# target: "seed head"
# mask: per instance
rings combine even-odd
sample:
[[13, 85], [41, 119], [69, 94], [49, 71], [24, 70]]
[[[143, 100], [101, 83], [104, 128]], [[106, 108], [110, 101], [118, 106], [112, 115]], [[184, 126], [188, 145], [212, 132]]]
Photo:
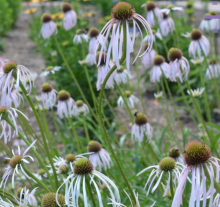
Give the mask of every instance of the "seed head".
[[84, 102], [81, 100], [77, 100], [76, 103], [77, 107], [79, 107], [83, 106]]
[[21, 164], [22, 160], [23, 157], [20, 155], [15, 155], [15, 156], [11, 158], [10, 163], [9, 163], [12, 168], [14, 168], [19, 164]]
[[[105, 65], [106, 60], [107, 58], [107, 54], [103, 52], [101, 58], [100, 65]], [[100, 62], [99, 61], [99, 56], [100, 52], [97, 52], [96, 59], [96, 63]]]
[[42, 92], [47, 93], [51, 91], [52, 91], [53, 88], [51, 84], [47, 83], [44, 83], [42, 86]]
[[135, 116], [135, 121], [134, 119], [135, 123], [135, 124], [140, 125], [138, 126], [146, 124], [148, 122], [147, 117], [146, 115], [142, 113], [137, 112], [133, 115]]
[[213, 11], [209, 11], [209, 13], [207, 14], [212, 15], [217, 15], [217, 12]]
[[202, 163], [205, 163], [211, 156], [211, 152], [208, 146], [205, 144], [199, 141], [194, 141], [190, 143], [185, 147], [185, 149], [183, 155], [184, 155], [184, 159], [187, 165], [194, 165]]
[[17, 64], [15, 62], [11, 61], [6, 63], [5, 64], [3, 68], [4, 73], [6, 74], [10, 72], [12, 70], [17, 69]]
[[88, 152], [99, 152], [100, 151], [102, 147], [100, 143], [96, 141], [90, 141], [88, 144], [87, 148]]
[[42, 175], [41, 176], [45, 174], [46, 173], [44, 169], [41, 169], [38, 171], [38, 175]]
[[44, 13], [41, 18], [42, 23], [46, 23], [52, 21], [52, 16], [50, 14], [46, 13]]
[[121, 73], [126, 69], [122, 66], [120, 66], [120, 69], [117, 69], [117, 73]]
[[209, 60], [209, 64], [214, 65], [217, 63], [216, 59], [213, 58]]
[[78, 159], [75, 163], [74, 168], [74, 173], [79, 175], [91, 173], [93, 169], [93, 165], [92, 164], [88, 159], [84, 158], [82, 158]]
[[165, 62], [165, 61], [164, 57], [160, 55], [156, 55], [154, 58], [154, 65], [160, 65]]
[[149, 46], [147, 42], [144, 46], [144, 51], [146, 51], [149, 47], [147, 46]]
[[115, 5], [112, 10], [111, 15], [112, 13], [112, 18], [114, 18], [118, 20], [123, 20], [130, 19], [133, 15], [135, 12], [135, 10], [133, 6], [126, 2], [120, 2], [116, 4]]
[[65, 158], [66, 161], [68, 162], [72, 162], [76, 160], [76, 156], [73, 154], [68, 154]]
[[61, 90], [58, 94], [58, 100], [63, 101], [65, 101], [69, 99], [70, 98], [70, 94], [66, 91], [65, 90]]
[[178, 60], [182, 58], [183, 54], [182, 51], [177, 48], [171, 48], [168, 53], [168, 59], [171, 61], [175, 61], [177, 58]]
[[5, 115], [3, 114], [7, 113], [8, 108], [4, 106], [0, 106], [0, 115]]
[[146, 4], [146, 11], [148, 12], [156, 8], [156, 4], [154, 2], [150, 1], [149, 0]]
[[127, 98], [129, 98], [131, 96], [131, 92], [129, 91], [125, 91], [125, 93], [124, 93]]
[[59, 166], [59, 172], [63, 174], [67, 173], [68, 172], [69, 166], [67, 164], [63, 164]]
[[196, 29], [194, 28], [191, 32], [191, 34], [190, 35], [192, 40], [199, 40], [202, 36], [202, 32], [198, 29]]
[[171, 4], [167, 6], [167, 9], [173, 9], [171, 8], [176, 7], [172, 4]]
[[163, 13], [163, 19], [167, 19], [169, 16], [169, 15], [163, 12], [162, 15]]
[[20, 198], [20, 195], [23, 200], [24, 197], [24, 192], [22, 192], [22, 197], [21, 195], [21, 191], [25, 189], [22, 187], [20, 187], [18, 188], [16, 193], [18, 198]]
[[91, 38], [97, 37], [98, 36], [100, 32], [97, 28], [94, 27], [90, 28], [89, 32], [88, 33], [88, 34], [90, 37]]
[[166, 171], [172, 171], [175, 167], [175, 160], [173, 158], [169, 157], [167, 157], [163, 158], [159, 163], [159, 166], [161, 170]]
[[44, 195], [41, 202], [41, 206], [44, 207], [56, 207], [63, 206], [65, 203], [65, 197], [63, 195], [59, 194], [58, 193], [57, 198], [59, 205], [57, 204], [56, 201], [56, 193], [48, 193]]
[[62, 11], [65, 13], [72, 10], [72, 5], [66, 2], [64, 3], [63, 3], [62, 7]]
[[175, 158], [174, 159], [179, 157], [180, 155], [180, 150], [177, 148], [174, 147], [170, 149], [168, 155], [169, 153], [169, 157]]
[[83, 29], [78, 29], [76, 32], [77, 35], [84, 34], [85, 34], [85, 30]]

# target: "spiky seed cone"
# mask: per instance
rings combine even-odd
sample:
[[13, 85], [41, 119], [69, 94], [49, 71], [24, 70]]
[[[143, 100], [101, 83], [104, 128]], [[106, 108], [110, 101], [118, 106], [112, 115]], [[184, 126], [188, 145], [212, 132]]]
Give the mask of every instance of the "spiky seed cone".
[[135, 118], [135, 124], [139, 125], [140, 126], [146, 124], [148, 122], [147, 117], [146, 115], [142, 113], [137, 112], [134, 114]]
[[66, 161], [69, 162], [74, 162], [76, 160], [76, 156], [73, 154], [68, 154], [65, 158]]
[[88, 152], [99, 152], [100, 151], [102, 147], [100, 143], [96, 141], [90, 141], [88, 144], [87, 148]]
[[160, 65], [165, 62], [165, 61], [164, 57], [160, 55], [156, 55], [154, 58], [154, 65]]
[[0, 115], [1, 115], [7, 112], [8, 108], [4, 106], [0, 106]]
[[76, 32], [77, 35], [84, 34], [85, 32], [85, 30], [83, 29], [78, 29]]
[[156, 9], [156, 4], [154, 2], [150, 1], [149, 0], [146, 4], [146, 11], [148, 11], [148, 12], [154, 9], [155, 7]]
[[6, 74], [10, 72], [11, 70], [16, 69], [17, 69], [17, 64], [15, 62], [11, 61], [6, 63], [5, 64], [3, 68], [4, 73]]
[[50, 14], [46, 13], [44, 13], [41, 18], [41, 20], [44, 24], [45, 23], [52, 21], [52, 16]]
[[38, 174], [42, 176], [43, 175], [46, 173], [44, 169], [40, 169], [38, 172]]
[[[16, 193], [18, 198], [20, 198], [21, 194], [21, 191], [25, 188], [22, 187], [20, 187], [18, 188]], [[23, 200], [24, 196], [24, 193], [23, 191], [21, 199], [22, 198]]]
[[199, 141], [194, 141], [190, 143], [185, 147], [185, 149], [183, 155], [184, 155], [184, 159], [187, 165], [195, 165], [199, 164], [204, 163], [211, 157], [211, 152], [209, 148], [206, 144]]
[[179, 157], [180, 155], [181, 154], [179, 149], [174, 147], [175, 148], [172, 148], [170, 149], [168, 155], [169, 153], [169, 157], [175, 158], [174, 159]]
[[49, 66], [45, 69], [48, 71], [50, 71], [54, 69], [54, 67], [53, 66]]
[[120, 66], [120, 69], [117, 69], [117, 73], [121, 73], [126, 69], [122, 66]]
[[177, 48], [171, 48], [168, 53], [168, 59], [171, 61], [175, 61], [177, 58], [178, 60], [182, 58], [183, 54], [182, 51]]
[[65, 197], [63, 195], [59, 194], [58, 193], [57, 199], [59, 203], [59, 205], [56, 202], [56, 193], [48, 193], [44, 195], [41, 202], [41, 206], [44, 207], [57, 207], [65, 205]]
[[217, 12], [213, 11], [209, 11], [209, 15], [217, 15]]
[[64, 3], [63, 3], [62, 7], [62, 11], [65, 13], [72, 10], [72, 5], [66, 2]]
[[202, 32], [198, 29], [194, 29], [192, 30], [190, 35], [192, 40], [199, 40], [202, 36]]
[[93, 165], [92, 164], [88, 159], [84, 158], [82, 158], [78, 159], [75, 163], [74, 168], [74, 173], [79, 175], [91, 173], [93, 169]]
[[69, 168], [70, 167], [66, 164], [64, 164], [59, 167], [59, 172], [63, 174], [67, 173]]
[[70, 96], [69, 92], [65, 91], [66, 90], [61, 90], [58, 94], [58, 100], [63, 101], [65, 101], [69, 99], [70, 97]]
[[77, 100], [76, 103], [77, 107], [79, 107], [83, 106], [84, 102], [81, 100]]
[[22, 160], [23, 157], [21, 155], [17, 155], [13, 157], [12, 157], [9, 164], [10, 164], [11, 167], [14, 168], [19, 164], [21, 164]]
[[167, 19], [169, 16], [169, 15], [163, 12], [162, 15], [163, 13], [163, 19]]
[[89, 32], [88, 33], [88, 34], [90, 37], [91, 38], [97, 37], [98, 36], [100, 32], [97, 28], [94, 27], [90, 28]]
[[42, 86], [42, 92], [47, 93], [51, 91], [52, 91], [53, 88], [51, 84], [47, 83], [44, 83]]
[[[106, 53], [102, 53], [100, 65], [105, 65], [106, 60], [107, 58], [107, 54]], [[100, 52], [97, 52], [96, 59], [96, 63], [100, 62], [99, 61], [99, 56]]]
[[127, 98], [129, 98], [131, 96], [131, 92], [129, 91], [125, 91], [125, 93], [124, 93]]
[[164, 171], [172, 171], [175, 167], [175, 160], [173, 158], [169, 157], [166, 157], [162, 159], [159, 164], [160, 169]]
[[116, 4], [115, 5], [113, 8], [111, 13], [113, 18], [117, 19], [118, 20], [123, 20], [130, 19], [133, 15], [135, 12], [135, 10], [133, 6], [126, 2], [120, 2]]
[[167, 9], [173, 9], [171, 8], [176, 7], [172, 4], [171, 4], [167, 6]]

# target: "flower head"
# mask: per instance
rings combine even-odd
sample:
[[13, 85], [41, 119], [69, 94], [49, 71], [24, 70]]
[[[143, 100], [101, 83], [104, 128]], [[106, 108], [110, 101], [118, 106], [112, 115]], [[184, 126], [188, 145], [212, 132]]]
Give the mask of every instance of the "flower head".
[[191, 32], [190, 36], [191, 38], [191, 42], [189, 46], [189, 56], [192, 57], [196, 58], [198, 56], [200, 59], [203, 51], [205, 56], [209, 56], [208, 55], [210, 51], [210, 44], [208, 40], [205, 36], [203, 36], [202, 32], [198, 29], [193, 29]]
[[162, 99], [163, 95], [163, 91], [161, 91], [157, 93], [154, 93], [154, 97], [159, 100]]
[[204, 57], [200, 57], [202, 58], [193, 59], [189, 60], [195, 65], [199, 65], [202, 64], [202, 63], [204, 59]]
[[73, 28], [73, 26], [74, 28], [77, 22], [77, 17], [76, 12], [72, 9], [72, 5], [66, 2], [64, 4], [63, 2], [62, 9], [62, 10], [64, 13], [63, 25], [65, 30], [69, 30]]
[[14, 86], [13, 84], [16, 80], [15, 88], [19, 89], [19, 83], [21, 82], [24, 86], [25, 88], [27, 85], [27, 79], [29, 83], [29, 95], [32, 89], [32, 85], [31, 76], [29, 71], [26, 67], [22, 65], [18, 65], [14, 62], [10, 61], [10, 62], [5, 63], [3, 69], [3, 73], [0, 73], [0, 89], [1, 89], [3, 94], [7, 94], [10, 96]]
[[177, 77], [182, 84], [183, 80], [187, 80], [190, 69], [189, 63], [187, 59], [184, 57], [183, 56], [182, 51], [176, 48], [171, 48], [168, 53], [168, 58], [170, 61], [169, 66], [170, 64], [170, 77], [171, 81], [177, 81], [176, 79]]
[[[191, 183], [191, 193], [189, 202], [189, 206], [195, 206], [195, 202], [198, 207], [200, 205], [200, 201], [202, 201], [204, 207], [205, 205], [206, 207], [207, 199], [209, 199], [209, 206], [212, 206], [213, 198], [213, 194], [215, 193], [214, 184], [214, 167], [216, 167], [216, 171], [219, 172], [220, 168], [219, 163], [219, 159], [211, 156], [211, 151], [207, 145], [199, 141], [193, 141], [186, 145], [183, 155], [186, 165], [182, 171], [178, 181], [178, 185], [175, 194], [172, 205], [172, 207], [179, 207], [182, 203], [182, 196], [188, 177], [192, 174]], [[208, 191], [207, 184], [208, 186], [207, 180], [210, 179], [210, 186]], [[217, 179], [218, 179], [218, 172], [216, 175]]]
[[41, 20], [43, 24], [41, 30], [41, 34], [44, 39], [49, 39], [52, 35], [57, 33], [57, 27], [53, 20], [51, 15], [47, 13], [44, 13], [41, 18]]
[[64, 90], [61, 90], [58, 94], [58, 101], [57, 110], [58, 114], [61, 119], [63, 118], [63, 115], [67, 118], [72, 116], [76, 114], [76, 104], [74, 100], [73, 100], [68, 92]]
[[76, 44], [82, 43], [83, 40], [87, 42], [89, 38], [87, 34], [86, 34], [84, 29], [78, 29], [76, 32], [75, 37], [74, 35], [73, 43]]
[[4, 189], [9, 177], [13, 171], [12, 180], [12, 186], [14, 189], [14, 182], [15, 174], [19, 174], [19, 172], [18, 170], [20, 169], [26, 178], [31, 179], [26, 173], [23, 168], [22, 166], [22, 162], [23, 163], [29, 164], [30, 163], [27, 158], [31, 159], [33, 162], [34, 160], [31, 156], [27, 155], [26, 155], [29, 150], [33, 147], [36, 141], [36, 139], [22, 154], [20, 148], [18, 145], [18, 150], [16, 154], [15, 154], [13, 150], [12, 151], [13, 157], [11, 158], [4, 158], [7, 159], [11, 162], [9, 162], [9, 166], [5, 168], [6, 170], [2, 177], [2, 180], [0, 184], [0, 188], [3, 187], [3, 189]]
[[[153, 38], [153, 42], [157, 41], [156, 40], [156, 38], [162, 40], [162, 37], [160, 32], [158, 31], [160, 30], [157, 31], [153, 29], [152, 30]], [[146, 35], [144, 39], [144, 42], [148, 42], [148, 39], [152, 37], [150, 35]]]
[[89, 159], [92, 163], [95, 169], [98, 165], [99, 169], [100, 173], [103, 167], [104, 167], [105, 170], [107, 170], [107, 168], [110, 168], [111, 160], [109, 153], [103, 148], [102, 147], [100, 143], [96, 141], [91, 141], [88, 143], [87, 150], [89, 152], [91, 152]]
[[[16, 121], [16, 119], [14, 118], [18, 117], [18, 113], [19, 113], [25, 117], [28, 121], [28, 119], [22, 112], [16, 109], [12, 108], [8, 108], [4, 106], [0, 106], [0, 124], [1, 128], [0, 139], [3, 138], [4, 138], [4, 142], [6, 143], [11, 140], [11, 138], [18, 134], [18, 129]], [[12, 129], [11, 125], [9, 125], [7, 121], [4, 120], [9, 118], [12, 121], [15, 127], [15, 130]]]
[[163, 57], [160, 55], [156, 55], [154, 58], [154, 65], [152, 69], [151, 68], [150, 77], [151, 82], [160, 82], [160, 79], [163, 74], [164, 74], [166, 78], [169, 78], [170, 76], [170, 67], [168, 63], [166, 63], [164, 57]]
[[[155, 50], [153, 49], [149, 50], [151, 51], [146, 52], [142, 58], [142, 63], [146, 68], [147, 69], [151, 68], [152, 67], [154, 62], [154, 58], [157, 54]], [[145, 46], [146, 49], [148, 47], [148, 43], [146, 43]]]
[[[136, 35], [136, 26], [140, 33], [142, 40], [141, 46], [134, 60], [134, 63], [140, 54], [143, 43], [143, 34], [137, 21], [139, 21], [147, 33], [150, 34], [150, 39], [148, 40], [149, 46], [144, 53], [151, 49], [153, 41], [152, 36], [152, 32], [150, 26], [146, 20], [141, 16], [135, 12], [135, 10], [133, 6], [126, 2], [119, 2], [113, 7], [112, 12], [112, 18], [104, 27], [100, 33], [97, 39], [95, 46], [95, 54], [97, 54], [97, 51], [100, 50], [98, 61], [96, 61], [97, 65], [99, 66], [101, 62], [101, 57], [103, 52], [107, 52], [106, 63], [106, 67], [107, 69], [111, 56], [110, 58], [112, 52], [112, 59], [115, 63], [118, 69], [120, 69], [120, 65], [119, 61], [122, 56], [123, 42], [126, 41], [126, 67], [129, 71], [130, 67], [130, 54], [133, 52]], [[129, 33], [129, 22], [131, 22], [133, 26], [132, 33], [133, 31], [132, 40]], [[110, 42], [106, 48], [107, 41], [111, 31], [112, 29], [112, 34]], [[99, 50], [99, 45], [101, 47]], [[127, 37], [122, 37], [125, 36]]]
[[161, 12], [163, 12], [167, 14], [168, 14], [172, 11], [184, 11], [183, 7], [178, 7], [172, 4], [171, 4], [166, 7], [168, 8], [162, 9], [161, 8]]
[[87, 105], [81, 100], [77, 100], [76, 103], [76, 113], [79, 114], [83, 114], [85, 116], [89, 114], [89, 109]]
[[[146, 183], [145, 187], [145, 189], [148, 184], [149, 186], [147, 193], [147, 196], [151, 190], [152, 193], [156, 190], [160, 183], [163, 176], [163, 174], [168, 174], [168, 178], [166, 187], [163, 196], [166, 196], [170, 188], [170, 182], [175, 182], [179, 178], [180, 174], [179, 169], [183, 168], [181, 167], [183, 166], [179, 163], [175, 162], [175, 161], [173, 158], [169, 157], [165, 157], [160, 161], [158, 165], [151, 166], [146, 168], [139, 173], [138, 173], [137, 177], [138, 176], [148, 170], [153, 168]], [[152, 189], [152, 191], [151, 188], [154, 181], [157, 177], [159, 177], [156, 183]], [[173, 174], [173, 180], [171, 181], [171, 174]]]
[[59, 66], [48, 66], [40, 75], [40, 77], [44, 77], [52, 73], [53, 74], [55, 74], [55, 72], [61, 70], [61, 67]]
[[120, 69], [117, 69], [115, 75], [114, 79], [115, 81], [118, 85], [122, 83], [127, 83], [130, 78], [131, 80], [132, 76], [129, 71], [122, 66], [121, 65]]
[[163, 36], [167, 37], [170, 33], [172, 34], [175, 29], [175, 25], [173, 19], [171, 17], [170, 18], [168, 14], [164, 13], [163, 14], [163, 20], [161, 21], [159, 27], [160, 25], [161, 32]]
[[219, 30], [220, 28], [219, 19], [206, 19], [205, 17], [209, 15], [217, 15], [217, 13], [213, 11], [211, 11], [205, 15], [203, 20], [201, 22], [199, 27], [202, 31], [207, 32], [212, 32], [214, 30]]
[[44, 207], [57, 207], [65, 205], [65, 197], [63, 195], [54, 193], [46, 193], [48, 194], [44, 194], [43, 198], [42, 196], [41, 206]]
[[213, 60], [212, 58], [209, 62], [209, 66], [206, 72], [206, 77], [208, 77], [210, 79], [214, 78], [218, 78], [220, 75], [220, 64], [216, 61], [217, 60], [213, 58]]
[[194, 97], [201, 97], [202, 94], [205, 89], [206, 88], [199, 88], [192, 90], [191, 88], [190, 92], [188, 89], [187, 92], [188, 94], [193, 96]]
[[[58, 201], [58, 193], [60, 189], [64, 184], [65, 186], [65, 202], [68, 207], [73, 206], [79, 207], [79, 197], [82, 192], [83, 203], [84, 202], [84, 207], [89, 207], [87, 197], [86, 186], [89, 185], [94, 188], [94, 193], [95, 191], [98, 197], [99, 206], [103, 206], [101, 195], [101, 193], [98, 187], [97, 182], [97, 181], [101, 181], [104, 185], [105, 184], [109, 192], [111, 199], [115, 201], [120, 202], [120, 197], [118, 189], [114, 183], [106, 176], [99, 172], [95, 170], [94, 169], [93, 165], [88, 159], [84, 158], [79, 158], [75, 163], [72, 170], [73, 173], [67, 177], [57, 191], [56, 202], [57, 202], [59, 206], [61, 206]], [[113, 187], [114, 191], [110, 188]], [[116, 207], [116, 205], [113, 205], [113, 207]]]
[[53, 89], [52, 85], [48, 83], [44, 83], [42, 86], [41, 100], [43, 104], [44, 108], [50, 109], [53, 108], [53, 107], [56, 103], [56, 95], [57, 91], [54, 89]]
[[[137, 104], [139, 100], [138, 98], [133, 95], [132, 94], [130, 91], [126, 91], [125, 90], [124, 95], [127, 100], [126, 100], [128, 105], [130, 108], [134, 108], [135, 106], [135, 104]], [[125, 105], [124, 100], [122, 96], [120, 96], [117, 102], [117, 104], [118, 106], [123, 108]]]
[[137, 112], [133, 115], [135, 116], [135, 121], [134, 125], [133, 125], [131, 130], [132, 136], [132, 138], [136, 139], [140, 143], [142, 142], [144, 137], [146, 136], [147, 141], [151, 141], [153, 132], [153, 130], [152, 128], [148, 122], [147, 117], [146, 115], [142, 113]]

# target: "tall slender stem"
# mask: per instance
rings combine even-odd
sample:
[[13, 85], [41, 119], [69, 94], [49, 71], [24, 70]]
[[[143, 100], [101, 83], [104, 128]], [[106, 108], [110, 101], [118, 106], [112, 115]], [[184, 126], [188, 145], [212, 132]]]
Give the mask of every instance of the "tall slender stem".
[[85, 117], [81, 118], [83, 119], [83, 123], [86, 136], [88, 144], [90, 141], [90, 137], [88, 131], [86, 119]]
[[172, 172], [171, 170], [170, 175], [170, 186], [171, 196], [173, 200], [174, 194], [173, 185]]
[[[117, 68], [116, 65], [114, 65], [107, 75], [102, 85], [100, 92], [98, 110], [101, 127], [102, 131], [103, 129], [104, 137], [106, 140], [110, 150], [115, 160], [121, 174], [127, 186], [132, 197], [132, 200], [135, 201], [135, 197], [131, 187], [126, 177], [122, 167], [111, 145], [111, 139], [110, 139], [105, 127], [102, 117], [102, 102], [105, 86], [108, 80], [111, 75], [116, 69]], [[126, 52], [127, 48], [126, 41], [127, 37], [126, 36], [127, 34], [126, 25], [124, 22], [123, 27], [123, 51], [122, 56], [120, 60], [120, 64], [122, 64], [124, 61], [126, 57]]]
[[88, 181], [88, 177], [85, 175], [84, 174], [86, 181], [86, 186], [89, 192], [91, 200], [92, 200], [93, 207], [96, 207], [96, 204], [94, 199], [94, 195], [93, 195], [89, 180]]

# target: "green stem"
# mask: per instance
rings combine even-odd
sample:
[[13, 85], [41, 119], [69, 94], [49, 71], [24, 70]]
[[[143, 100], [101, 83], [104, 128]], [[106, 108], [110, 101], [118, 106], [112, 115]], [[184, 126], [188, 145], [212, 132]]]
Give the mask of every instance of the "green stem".
[[104, 91], [104, 97], [109, 108], [115, 119], [116, 117], [116, 115], [113, 108], [108, 100], [108, 99]]
[[[18, 203], [14, 201], [14, 199], [15, 201], [15, 197], [8, 193], [0, 189], [0, 198], [2, 195], [2, 198], [5, 198], [9, 200], [16, 206], [17, 204]], [[20, 198], [16, 198], [18, 201], [19, 199]]]
[[86, 186], [89, 192], [91, 200], [92, 200], [93, 207], [96, 207], [96, 204], [94, 199], [94, 195], [93, 195], [89, 180], [86, 176], [87, 175], [83, 175], [85, 176], [86, 184]]
[[83, 119], [83, 123], [86, 136], [88, 144], [90, 141], [90, 139], [87, 126], [86, 118], [85, 117], [81, 118]]
[[57, 47], [64, 62], [68, 70], [76, 85], [85, 103], [86, 103], [90, 110], [97, 122], [99, 122], [98, 118], [91, 107], [84, 94], [76, 78], [69, 65], [64, 55], [57, 39], [55, 35], [54, 36], [54, 37]]
[[173, 200], [174, 194], [173, 185], [172, 172], [171, 170], [170, 175], [170, 186], [171, 196]]
[[[49, 178], [52, 185], [55, 190], [55, 186], [53, 185], [54, 183], [53, 179], [52, 179], [47, 167], [46, 166], [40, 155], [38, 154], [34, 147], [32, 147], [31, 150], [32, 150], [34, 154], [37, 158], [39, 162], [46, 172], [48, 177]], [[30, 146], [31, 144], [23, 135], [18, 129], [18, 134], [27, 145]], [[15, 130], [15, 127], [11, 120], [7, 117], [6, 119], [5, 117], [5, 121]]]
[[34, 180], [42, 187], [49, 193], [51, 192], [43, 182], [42, 182], [36, 177], [25, 167], [23, 163], [22, 162], [22, 167], [28, 176], [32, 178]]
[[[40, 130], [44, 145], [44, 147], [50, 163], [52, 167], [53, 172], [55, 179], [56, 188], [58, 189], [59, 185], [58, 186], [57, 174], [55, 168], [53, 164], [53, 161], [50, 153], [48, 147], [46, 139], [44, 132], [43, 126], [42, 125], [38, 114], [31, 99], [26, 90], [21, 81], [20, 81], [19, 85], [27, 99], [35, 116], [36, 119]], [[12, 74], [14, 75], [13, 76], [16, 80], [16, 77], [17, 75]]]
[[[110, 150], [115, 160], [121, 174], [127, 186], [132, 197], [132, 199], [135, 203], [135, 197], [131, 187], [127, 179], [120, 163], [111, 145], [111, 140], [106, 130], [102, 117], [102, 102], [105, 86], [108, 80], [111, 75], [117, 68], [116, 64], [115, 66], [112, 67], [112, 68], [107, 75], [102, 85], [100, 92], [98, 109], [100, 122], [101, 129], [103, 130], [104, 136], [104, 137], [106, 140]], [[126, 25], [124, 22], [123, 27], [123, 52], [122, 56], [120, 60], [120, 65], [123, 63], [126, 57], [126, 46], [127, 48], [126, 41], [126, 36], [127, 34]]]

